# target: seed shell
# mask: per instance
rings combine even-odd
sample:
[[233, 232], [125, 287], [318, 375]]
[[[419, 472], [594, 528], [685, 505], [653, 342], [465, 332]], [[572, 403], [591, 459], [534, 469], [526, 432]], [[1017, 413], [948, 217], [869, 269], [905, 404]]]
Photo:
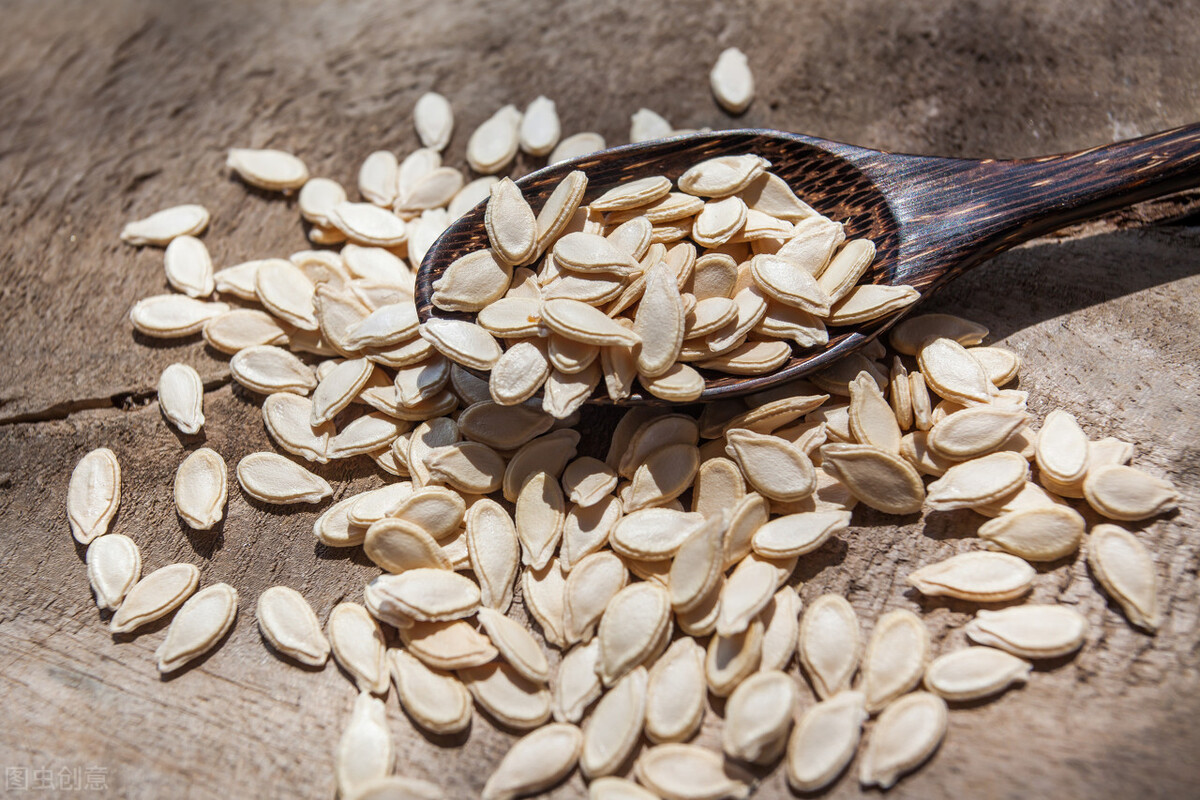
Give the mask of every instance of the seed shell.
[[180, 607], [169, 626], [164, 640], [155, 653], [159, 671], [165, 673], [173, 671], [198, 658], [218, 644], [233, 625], [237, 611], [237, 591], [227, 583], [219, 583], [208, 587], [193, 595]]

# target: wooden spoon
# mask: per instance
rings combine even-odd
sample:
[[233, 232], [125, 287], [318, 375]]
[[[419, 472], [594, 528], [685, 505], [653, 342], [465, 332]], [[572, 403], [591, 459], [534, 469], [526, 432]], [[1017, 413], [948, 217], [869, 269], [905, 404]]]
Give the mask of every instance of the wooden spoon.
[[[535, 213], [562, 178], [578, 168], [589, 176], [585, 204], [619, 183], [651, 175], [664, 175], [674, 181], [689, 167], [710, 157], [748, 153], [760, 154], [771, 162], [769, 170], [785, 180], [799, 197], [825, 216], [845, 224], [847, 238], [870, 238], [877, 246], [876, 259], [861, 283], [912, 285], [927, 299], [950, 281], [1006, 249], [1069, 224], [1126, 205], [1200, 185], [1200, 123], [1074, 153], [1015, 160], [973, 160], [887, 153], [801, 135], [764, 130], [742, 130], [694, 134], [606, 150], [536, 171], [517, 181]], [[913, 311], [919, 303], [860, 327], [833, 328], [825, 349], [796, 352], [781, 368], [765, 376], [743, 377], [707, 372], [703, 402], [762, 390], [811, 373], [862, 347]], [[472, 251], [488, 247], [482, 203], [449, 227], [428, 251], [417, 276], [416, 302], [420, 319], [471, 317], [437, 309], [431, 304], [432, 284], [454, 260]], [[662, 402], [648, 395], [633, 395], [626, 403]]]

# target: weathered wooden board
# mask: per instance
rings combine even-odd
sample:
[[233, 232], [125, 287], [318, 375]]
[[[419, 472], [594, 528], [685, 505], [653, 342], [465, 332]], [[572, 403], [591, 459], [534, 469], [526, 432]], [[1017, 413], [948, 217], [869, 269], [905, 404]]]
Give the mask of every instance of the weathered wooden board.
[[[33, 780], [51, 769], [55, 785], [97, 767], [111, 797], [332, 797], [332, 750], [353, 701], [351, 686], [333, 665], [316, 674], [285, 665], [265, 649], [252, 621], [253, 601], [265, 587], [282, 582], [305, 593], [321, 618], [341, 599], [355, 599], [373, 569], [360, 553], [323, 549], [311, 536], [313, 509], [271, 509], [232, 491], [226, 520], [215, 533], [190, 533], [174, 517], [170, 486], [185, 445], [165, 424], [151, 394], [161, 368], [175, 360], [193, 364], [212, 387], [205, 397], [206, 441], [230, 462], [269, 445], [254, 397], [229, 385], [227, 363], [195, 341], [160, 344], [134, 337], [125, 316], [134, 299], [165, 290], [159, 250], [134, 251], [116, 239], [122, 222], [176, 202], [203, 201], [215, 214], [206, 241], [219, 265], [304, 248], [293, 202], [248, 192], [221, 169], [228, 145], [279, 146], [301, 153], [314, 171], [352, 183], [361, 159], [374, 148], [413, 149], [409, 110], [419, 93], [434, 86], [453, 100], [460, 126], [446, 157], [460, 163], [468, 131], [505, 101], [523, 104], [541, 92], [557, 100], [567, 133], [590, 128], [623, 143], [631, 111], [647, 105], [681, 126], [765, 125], [891, 149], [954, 155], [1027, 155], [1076, 148], [1200, 119], [1193, 64], [1200, 31], [1188, 11], [1165, 1], [1118, 7], [1058, 1], [997, 6], [919, 0], [901, 12], [888, 3], [512, 2], [436, 3], [96, 3], [58, 1], [9, 5], [0, 39], [0, 490], [0, 699], [0, 766]], [[1021, 383], [1038, 418], [1059, 405], [1073, 411], [1091, 436], [1115, 435], [1136, 443], [1135, 463], [1174, 480], [1185, 496], [1179, 512], [1146, 528], [1163, 587], [1165, 623], [1156, 638], [1134, 632], [1095, 589], [1081, 560], [1038, 576], [1034, 600], [1063, 596], [1087, 615], [1094, 627], [1080, 656], [1036, 673], [1029, 686], [988, 705], [953, 710], [948, 740], [930, 765], [891, 792], [895, 797], [1183, 797], [1200, 782], [1200, 583], [1200, 273], [1200, 232], [1194, 220], [1146, 225], [1192, 203], [1186, 199], [1037, 242], [1003, 256], [942, 294], [933, 305], [979, 319], [1026, 360]], [[67, 476], [81, 454], [103, 444], [116, 450], [124, 470], [124, 499], [114, 527], [139, 542], [147, 570], [181, 559], [201, 565], [205, 582], [230, 581], [242, 594], [241, 618], [223, 648], [177, 677], [161, 681], [151, 660], [163, 626], [114, 642], [89, 595], [81, 551], [69, 537], [63, 511]], [[969, 605], [922, 600], [901, 582], [910, 567], [965, 549], [980, 519], [970, 513], [932, 514], [909, 526], [860, 510], [851, 530], [799, 568], [803, 598], [842, 591], [868, 621], [890, 607], [924, 608], [938, 650], [960, 645]], [[438, 781], [453, 798], [474, 796], [512, 739], [479, 716], [465, 740], [430, 742], [389, 700], [401, 772]], [[751, 55], [760, 99], [734, 124], [709, 97], [705, 73], [717, 50], [736, 43]], [[320, 469], [344, 494], [382, 484], [381, 472], [358, 462]], [[760, 797], [790, 797], [778, 770], [763, 783]], [[549, 796], [580, 797], [585, 787], [577, 774]], [[858, 796], [857, 784], [847, 776], [829, 797]], [[720, 719], [710, 713], [702, 741], [715, 743]]]

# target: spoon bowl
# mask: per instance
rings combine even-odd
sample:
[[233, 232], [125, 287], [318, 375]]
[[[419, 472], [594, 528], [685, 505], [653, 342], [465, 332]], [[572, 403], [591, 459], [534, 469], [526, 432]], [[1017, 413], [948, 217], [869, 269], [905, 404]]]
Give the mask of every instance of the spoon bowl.
[[[617, 185], [649, 175], [662, 175], [675, 182], [686, 169], [710, 157], [756, 153], [771, 162], [769, 170], [787, 182], [795, 194], [823, 215], [845, 225], [847, 239], [866, 238], [876, 243], [876, 259], [859, 283], [909, 285], [921, 292], [922, 302], [955, 278], [1000, 252], [1039, 235], [1106, 211], [1200, 184], [1200, 125], [1192, 125], [1124, 142], [1067, 154], [1020, 160], [975, 160], [894, 154], [801, 135], [764, 130], [740, 130], [693, 134], [609, 149], [538, 170], [516, 181], [536, 214], [559, 182], [575, 169], [588, 175], [585, 204]], [[786, 363], [770, 374], [746, 377], [701, 370], [706, 385], [699, 401], [710, 401], [764, 390], [817, 371], [866, 345], [919, 306], [919, 302], [865, 325], [830, 329], [826, 347], [794, 351]], [[431, 305], [432, 285], [457, 258], [489, 246], [482, 203], [451, 225], [427, 252], [417, 276], [416, 303], [421, 322], [432, 317], [470, 319], [472, 315], [441, 310]], [[621, 404], [666, 403], [641, 392]], [[591, 401], [610, 402], [601, 390]]]

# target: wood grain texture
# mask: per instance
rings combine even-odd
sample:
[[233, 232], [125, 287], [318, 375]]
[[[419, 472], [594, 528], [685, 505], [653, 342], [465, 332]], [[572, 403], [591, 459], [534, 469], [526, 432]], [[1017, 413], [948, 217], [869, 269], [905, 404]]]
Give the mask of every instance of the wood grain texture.
[[[0, 368], [0, 698], [0, 767], [107, 767], [108, 796], [138, 798], [333, 797], [332, 749], [354, 701], [351, 683], [332, 665], [314, 673], [283, 664], [263, 646], [251, 613], [259, 592], [279, 582], [301, 590], [322, 620], [375, 572], [360, 554], [321, 549], [310, 533], [319, 508], [268, 508], [231, 489], [226, 521], [212, 534], [180, 527], [170, 502], [174, 469], [202, 441], [233, 463], [269, 443], [255, 397], [229, 384], [227, 363], [196, 340], [159, 344], [135, 337], [124, 315], [136, 298], [165, 290], [160, 249], [132, 250], [116, 238], [123, 222], [177, 202], [204, 202], [215, 214], [205, 240], [219, 266], [306, 247], [293, 202], [248, 191], [221, 168], [228, 145], [276, 146], [300, 152], [313, 171], [352, 185], [362, 157], [383, 146], [405, 154], [417, 145], [408, 114], [418, 94], [434, 86], [451, 98], [460, 123], [446, 160], [461, 164], [468, 132], [504, 102], [526, 103], [540, 92], [557, 100], [566, 133], [595, 128], [617, 144], [628, 136], [628, 115], [644, 104], [681, 126], [746, 126], [798, 131], [888, 150], [974, 158], [1065, 151], [1200, 120], [1191, 67], [1200, 37], [1183, 8], [1165, 0], [1126, 6], [1049, 1], [992, 5], [921, 0], [901, 14], [882, 2], [817, 0], [797, 13], [764, 3], [463, 2], [459, 3], [174, 3], [51, 1], [10, 5], [0, 37], [0, 273]], [[1009, 251], [939, 294], [935, 307], [979, 319], [1026, 360], [1021, 380], [1038, 420], [1060, 405], [1076, 414], [1087, 433], [1135, 442], [1135, 463], [1175, 481], [1184, 498], [1179, 511], [1145, 529], [1163, 587], [1164, 626], [1156, 638], [1135, 632], [1093, 587], [1082, 559], [1051, 565], [1036, 578], [1035, 601], [1063, 594], [1094, 626], [1078, 658], [1037, 670], [1029, 686], [992, 703], [953, 710], [947, 742], [928, 766], [888, 793], [900, 798], [1186, 797], [1200, 781], [1200, 543], [1200, 313], [1196, 216], [1147, 226], [1195, 210], [1194, 196], [1146, 207]], [[64, 520], [67, 477], [80, 455], [101, 444], [115, 450], [124, 470], [124, 498], [113, 528], [139, 542], [147, 571], [181, 559], [201, 566], [203, 585], [226, 580], [240, 590], [240, 618], [225, 644], [193, 668], [161, 681], [152, 659], [165, 627], [114, 642], [88, 593], [84, 563]], [[851, 528], [800, 566], [802, 598], [843, 591], [866, 620], [892, 608], [924, 609], [938, 653], [962, 644], [968, 604], [922, 600], [902, 584], [911, 568], [969, 548], [980, 519], [964, 511], [903, 520], [857, 510]], [[441, 782], [453, 798], [473, 798], [513, 738], [479, 716], [464, 740], [430, 742], [388, 698], [400, 772]], [[152, 393], [162, 368], [175, 360], [195, 365], [206, 382], [206, 437], [181, 439], [164, 422]], [[746, 115], [731, 121], [711, 102], [705, 77], [714, 53], [730, 43], [747, 49], [760, 94]], [[361, 460], [317, 468], [343, 495], [384, 484], [384, 475]], [[611, 417], [589, 411], [587, 448], [602, 450]], [[792, 797], [776, 770], [756, 796]], [[549, 797], [586, 796], [577, 773]], [[709, 712], [701, 742], [718, 743], [719, 718]], [[827, 796], [860, 796], [849, 775]]]

